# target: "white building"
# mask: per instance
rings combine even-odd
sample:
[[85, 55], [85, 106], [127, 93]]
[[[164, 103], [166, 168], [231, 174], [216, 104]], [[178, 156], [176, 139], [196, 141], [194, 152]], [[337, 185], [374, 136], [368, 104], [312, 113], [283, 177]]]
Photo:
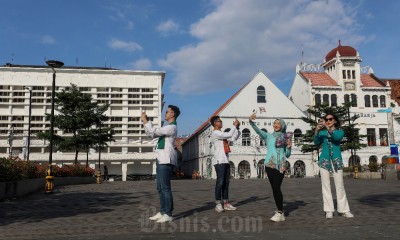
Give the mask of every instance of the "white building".
[[[161, 115], [163, 98], [162, 89], [165, 73], [157, 71], [132, 71], [103, 68], [63, 67], [56, 70], [56, 91], [70, 88], [71, 84], [77, 85], [82, 92], [91, 94], [98, 103], [111, 103], [110, 109], [105, 113], [111, 119], [106, 123], [114, 127], [116, 133], [114, 137], [116, 141], [109, 143], [109, 147], [101, 152], [101, 168], [103, 172], [103, 165], [107, 165], [110, 175], [121, 175], [124, 181], [128, 175], [155, 175], [154, 149], [155, 143], [145, 135], [140, 118], [141, 111], [146, 110], [147, 114], [155, 124], [161, 126]], [[46, 66], [34, 66], [6, 64], [0, 67], [0, 157], [19, 156], [22, 160], [26, 154], [26, 143], [29, 118], [29, 91], [25, 87], [32, 89], [30, 160], [44, 163], [48, 162], [48, 142], [37, 139], [35, 133], [50, 129], [50, 124], [45, 118], [45, 113], [51, 114], [52, 69]], [[53, 152], [53, 164], [72, 164], [74, 157], [74, 153], [60, 152]], [[90, 167], [98, 167], [98, 154], [93, 150], [88, 155]], [[85, 164], [87, 157], [86, 152], [81, 152], [77, 158], [80, 163]], [[11, 146], [9, 141], [11, 131], [13, 136]], [[55, 128], [58, 135], [63, 135], [63, 132]]]
[[[326, 56], [324, 61], [321, 65], [305, 64], [299, 64], [296, 70], [296, 74], [293, 85], [289, 94], [289, 98], [304, 112], [309, 106], [317, 106], [323, 102], [331, 106], [341, 105], [345, 102], [352, 103], [351, 114], [356, 114], [360, 117], [355, 121], [360, 134], [368, 136], [365, 142], [368, 146], [357, 151], [354, 160], [363, 165], [373, 161], [381, 162], [382, 158], [386, 155], [390, 155], [389, 143], [399, 142], [399, 138], [394, 139], [394, 133], [392, 121], [394, 108], [397, 104], [390, 98], [391, 94], [391, 86], [380, 80], [374, 75], [372, 68], [360, 66], [361, 58], [358, 52], [353, 48], [349, 46], [342, 46], [339, 41], [339, 46], [330, 51]], [[351, 153], [348, 151], [343, 153], [345, 167], [351, 160]]]
[[[287, 132], [295, 132], [295, 140], [310, 127], [300, 118], [306, 115], [295, 105], [260, 71], [246, 84], [226, 102], [218, 108], [210, 118], [217, 115], [223, 120], [223, 130], [233, 127], [233, 121], [236, 117], [241, 123], [240, 129], [241, 133], [241, 137], [231, 146], [230, 161], [231, 167], [231, 175], [236, 178], [250, 178], [263, 177], [263, 170], [258, 163], [263, 163], [266, 151], [265, 147], [258, 136], [249, 124], [248, 119], [253, 110], [257, 110], [257, 117], [256, 122], [260, 129], [269, 132], [273, 132], [273, 123], [276, 118], [281, 118], [285, 120], [287, 124]], [[203, 124], [182, 144], [183, 152], [183, 162], [180, 169], [187, 175], [191, 174], [193, 170], [200, 171], [200, 175], [206, 178], [216, 178], [215, 170], [211, 163], [210, 133], [212, 132], [213, 128], [208, 120]], [[298, 146], [293, 146], [291, 157], [288, 160], [292, 175], [303, 176], [313, 176], [318, 173], [312, 154], [302, 154]]]

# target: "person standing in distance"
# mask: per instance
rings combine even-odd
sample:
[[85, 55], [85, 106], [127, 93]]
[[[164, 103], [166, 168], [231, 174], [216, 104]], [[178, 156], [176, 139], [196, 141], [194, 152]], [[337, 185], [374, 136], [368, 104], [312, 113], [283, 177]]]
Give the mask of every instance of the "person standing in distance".
[[175, 147], [175, 139], [177, 136], [177, 125], [176, 120], [180, 114], [179, 108], [173, 105], [169, 105], [164, 118], [168, 124], [162, 127], [153, 126], [151, 121], [148, 121], [148, 118], [145, 112], [142, 111], [141, 118], [147, 135], [153, 138], [159, 138], [155, 149], [156, 157], [156, 171], [157, 189], [159, 194], [160, 204], [160, 212], [149, 218], [151, 220], [159, 222], [157, 223], [169, 222], [173, 220], [172, 213], [174, 207], [173, 204], [173, 198], [171, 188], [171, 181], [173, 167], [176, 165], [177, 159], [177, 153]]
[[235, 141], [239, 138], [240, 132], [238, 131], [240, 124], [236, 118], [233, 123], [234, 127], [228, 132], [222, 132], [223, 123], [219, 116], [214, 116], [209, 120], [214, 129], [211, 135], [211, 139], [213, 148], [213, 156], [212, 161], [215, 168], [216, 173], [217, 177], [215, 189], [215, 195], [216, 205], [215, 210], [218, 212], [222, 212], [225, 210], [236, 210], [237, 208], [233, 206], [229, 201], [229, 192], [230, 172], [230, 168], [229, 155], [230, 149], [228, 141], [231, 142]]
[[326, 218], [329, 219], [333, 218], [333, 213], [335, 210], [332, 197], [330, 179], [330, 173], [334, 174], [333, 175], [336, 191], [337, 199], [337, 211], [343, 216], [347, 218], [351, 218], [355, 216], [350, 211], [349, 205], [347, 199], [343, 181], [343, 163], [340, 146], [340, 142], [344, 136], [344, 130], [339, 129], [340, 125], [339, 119], [332, 113], [327, 113], [324, 118], [325, 122], [318, 123], [315, 130], [314, 141], [315, 145], [321, 146], [321, 152], [318, 163], [320, 170], [322, 190], [324, 210]]

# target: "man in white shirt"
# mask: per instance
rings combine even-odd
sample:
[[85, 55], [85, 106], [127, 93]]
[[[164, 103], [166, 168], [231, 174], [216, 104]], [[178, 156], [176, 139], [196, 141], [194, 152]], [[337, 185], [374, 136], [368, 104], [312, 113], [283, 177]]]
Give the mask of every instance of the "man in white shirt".
[[147, 135], [153, 138], [159, 138], [155, 151], [156, 155], [156, 172], [157, 188], [160, 200], [160, 212], [149, 218], [151, 220], [159, 222], [157, 223], [169, 222], [173, 220], [172, 216], [173, 206], [173, 198], [171, 188], [171, 179], [173, 167], [176, 165], [177, 159], [177, 152], [175, 146], [175, 139], [177, 135], [177, 127], [176, 120], [180, 113], [179, 108], [173, 105], [169, 105], [165, 115], [165, 120], [169, 123], [161, 128], [152, 125], [152, 122], [148, 121], [148, 118], [145, 112], [142, 113], [141, 118]]
[[230, 149], [228, 141], [232, 142], [237, 140], [239, 138], [240, 132], [238, 131], [240, 124], [236, 118], [233, 123], [234, 127], [228, 132], [222, 132], [221, 130], [223, 125], [221, 120], [219, 116], [215, 116], [211, 118], [210, 122], [214, 129], [211, 135], [212, 139], [213, 147], [213, 157], [212, 161], [215, 168], [216, 173], [217, 177], [215, 189], [215, 193], [216, 205], [215, 210], [218, 212], [222, 212], [225, 210], [235, 210], [238, 209], [230, 204], [229, 200], [229, 190], [230, 172], [230, 168], [229, 155]]

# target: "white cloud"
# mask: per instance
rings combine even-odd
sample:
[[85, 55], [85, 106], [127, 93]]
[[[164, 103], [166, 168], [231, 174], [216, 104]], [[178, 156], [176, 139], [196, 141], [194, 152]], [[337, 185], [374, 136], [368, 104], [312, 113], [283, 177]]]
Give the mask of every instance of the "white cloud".
[[53, 44], [55, 43], [55, 39], [52, 37], [48, 35], [44, 35], [46, 36], [42, 36], [40, 41], [44, 44]]
[[304, 47], [304, 61], [310, 63], [321, 63], [326, 53], [337, 46], [339, 38], [343, 45], [349, 45], [354, 46], [367, 38], [356, 33], [359, 26], [355, 20], [356, 10], [350, 5], [346, 5], [344, 0], [300, 0], [296, 1], [286, 0], [277, 1], [273, 0], [219, 0], [214, 2], [216, 9], [191, 26], [190, 33], [199, 42], [184, 47], [174, 52], [169, 53], [167, 57], [159, 61], [159, 65], [175, 73], [172, 82], [171, 91], [182, 94], [211, 92], [228, 87], [238, 87], [248, 81], [260, 69], [274, 82], [286, 80], [294, 76], [296, 64], [301, 61], [302, 43]]
[[179, 24], [172, 20], [169, 20], [162, 22], [157, 26], [156, 30], [163, 36], [167, 36], [173, 33], [176, 33], [180, 31], [180, 27]]
[[152, 67], [152, 62], [147, 58], [144, 58], [140, 59], [130, 64], [134, 70], [150, 70]]
[[110, 48], [118, 50], [122, 50], [128, 52], [140, 51], [144, 49], [137, 43], [132, 41], [130, 41], [128, 42], [116, 39], [112, 39], [108, 44]]

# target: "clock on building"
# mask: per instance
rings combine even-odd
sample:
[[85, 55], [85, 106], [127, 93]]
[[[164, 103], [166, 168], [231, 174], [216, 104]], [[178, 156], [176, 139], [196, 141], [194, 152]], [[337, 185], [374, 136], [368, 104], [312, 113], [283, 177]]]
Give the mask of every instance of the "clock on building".
[[345, 90], [355, 90], [355, 83], [347, 82], [349, 83], [345, 83]]

